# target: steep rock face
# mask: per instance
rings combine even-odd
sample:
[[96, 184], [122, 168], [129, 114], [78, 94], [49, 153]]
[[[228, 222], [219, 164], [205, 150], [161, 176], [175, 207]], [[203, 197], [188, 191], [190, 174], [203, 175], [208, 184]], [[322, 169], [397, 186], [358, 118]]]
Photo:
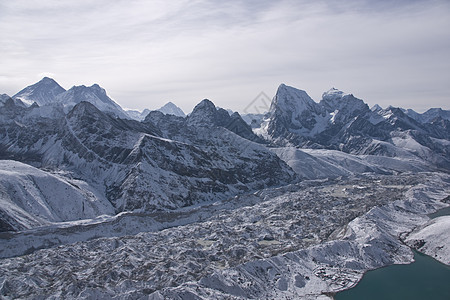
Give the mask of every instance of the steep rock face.
[[235, 133], [240, 136], [246, 139], [260, 143], [263, 143], [264, 141], [253, 133], [251, 126], [246, 123], [242, 118], [238, 112], [234, 112], [230, 117], [229, 121], [228, 122], [224, 127]]
[[261, 143], [264, 141], [254, 134], [251, 128], [241, 117], [237, 112], [231, 115], [224, 109], [220, 108], [216, 108], [214, 104], [209, 100], [205, 99], [197, 105], [186, 119], [186, 125], [193, 127], [206, 127], [217, 126], [225, 128], [246, 139]]
[[305, 92], [283, 84], [278, 88], [277, 93], [272, 102], [270, 110], [265, 120], [262, 124], [261, 128], [265, 128], [262, 133], [277, 144], [282, 145], [288, 144], [297, 145], [304, 147], [316, 148], [329, 147], [333, 149], [337, 149], [338, 139], [345, 139], [345, 134], [344, 130], [350, 125], [359, 117], [365, 117], [370, 111], [367, 105], [361, 100], [356, 98], [350, 94], [346, 94], [334, 88], [323, 94], [323, 99], [319, 104], [315, 102]]
[[285, 136], [293, 133], [299, 136], [309, 136], [320, 121], [324, 114], [323, 110], [318, 104], [313, 101], [305, 91], [300, 90], [281, 84], [278, 89], [276, 94], [272, 102], [269, 112], [269, 120], [267, 128], [269, 135], [276, 138]]
[[[110, 201], [116, 212], [135, 210], [146, 211], [175, 208], [203, 202], [221, 199], [241, 193], [270, 186], [282, 185], [296, 180], [296, 175], [288, 166], [275, 155], [262, 146], [243, 138], [224, 127], [218, 126], [187, 125], [187, 119], [152, 111], [143, 123], [135, 121], [116, 118], [103, 112], [88, 102], [79, 102], [67, 115], [61, 110], [58, 116], [47, 117], [35, 115], [41, 108], [36, 106], [23, 109], [11, 103], [11, 107], [0, 107], [0, 115], [8, 111], [10, 115], [2, 123], [0, 130], [0, 158], [18, 160], [49, 169], [62, 171], [73, 177], [82, 179]], [[213, 104], [209, 114], [217, 111]], [[221, 119], [210, 119], [216, 121]]]
[[34, 102], [41, 106], [51, 104], [56, 102], [56, 97], [60, 94], [67, 91], [59, 85], [56, 81], [48, 77], [44, 77], [44, 78], [35, 84], [29, 86], [20, 91], [12, 97], [21, 100], [30, 105]]

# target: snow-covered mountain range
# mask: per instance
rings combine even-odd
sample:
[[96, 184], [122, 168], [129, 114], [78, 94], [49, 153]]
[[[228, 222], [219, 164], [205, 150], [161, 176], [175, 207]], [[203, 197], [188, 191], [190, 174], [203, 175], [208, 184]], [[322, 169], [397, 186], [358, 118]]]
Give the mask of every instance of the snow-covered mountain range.
[[57, 105], [61, 105], [65, 110], [67, 112], [77, 104], [83, 101], [86, 101], [91, 103], [103, 111], [114, 115], [121, 118], [129, 118], [128, 114], [115, 102], [106, 94], [106, 91], [97, 84], [87, 87], [83, 85], [79, 86], [74, 86], [67, 91], [63, 88], [54, 80], [45, 76], [42, 80], [32, 85], [27, 87], [20, 91], [11, 98], [17, 99], [29, 105], [35, 103], [40, 106]]
[[[75, 87], [56, 96], [53, 102], [47, 102], [42, 106], [35, 104], [29, 107], [17, 106], [11, 98], [0, 109], [0, 121], [2, 125], [0, 132], [0, 158], [21, 161], [43, 169], [66, 173], [67, 176], [85, 181], [110, 202], [116, 213], [127, 211], [149, 211], [174, 208], [221, 199], [245, 192], [292, 182], [297, 177], [290, 167], [264, 146], [254, 142], [261, 142], [237, 113], [229, 116], [227, 112], [216, 108], [210, 100], [204, 100], [185, 118], [154, 111], [142, 122], [119, 118], [109, 110], [113, 105], [96, 107], [100, 98], [104, 100], [101, 104], [109, 102], [104, 90], [95, 85], [91, 88]], [[67, 103], [75, 105], [66, 114]], [[85, 95], [100, 95], [105, 97], [90, 98]], [[110, 210], [100, 211], [97, 215], [110, 213]], [[32, 100], [33, 93], [28, 93], [28, 100]], [[29, 197], [29, 203], [38, 200]], [[15, 219], [10, 214], [8, 220]], [[48, 85], [53, 91], [54, 85]]]
[[1, 213], [0, 226], [0, 231], [16, 231], [46, 225], [57, 222], [91, 219], [103, 214], [114, 214], [114, 209], [109, 201], [102, 195], [93, 189], [84, 181], [68, 178], [40, 170], [29, 165], [14, 161], [0, 160], [0, 192], [2, 196], [0, 200]]
[[416, 157], [446, 171], [450, 168], [450, 120], [446, 117], [449, 111], [437, 110], [430, 110], [422, 114], [415, 113], [415, 119], [409, 116], [413, 114], [410, 109], [408, 114], [399, 108], [389, 107], [385, 109], [380, 108], [371, 110], [362, 100], [333, 88], [323, 94], [322, 99], [319, 103], [314, 102], [304, 91], [282, 84], [278, 89], [273, 101], [269, 112], [255, 131], [277, 145], [284, 146], [288, 145], [303, 148], [339, 150], [346, 153], [360, 155], [376, 155], [388, 157]]
[[66, 298], [235, 299], [290, 299], [295, 298], [328, 299], [335, 292], [354, 285], [366, 270], [392, 263], [406, 263], [412, 261], [412, 253], [406, 244], [430, 254], [448, 264], [449, 252], [444, 243], [450, 239], [448, 218], [444, 217], [431, 221], [427, 214], [449, 205], [450, 141], [450, 111], [431, 109], [422, 114], [403, 108], [368, 106], [363, 100], [334, 88], [324, 93], [317, 103], [304, 91], [281, 84], [266, 115], [241, 115], [218, 107], [208, 99], [201, 100], [188, 115], [171, 102], [157, 110], [125, 111], [98, 85], [73, 87], [67, 91], [51, 78], [45, 78], [10, 97], [3, 93], [0, 98], [0, 297], [19, 298], [51, 297]]
[[[157, 111], [163, 112], [162, 113], [167, 115], [167, 114], [181, 117], [185, 117], [186, 116], [182, 109], [177, 106], [173, 103], [169, 102], [155, 111]], [[148, 114], [149, 114], [151, 110], [147, 109], [142, 110], [144, 111], [132, 110], [126, 110], [127, 114], [133, 119], [139, 121], [143, 121]]]
[[[1, 131], [0, 157], [30, 164], [45, 171], [62, 172], [71, 178], [78, 178], [94, 189], [114, 207], [114, 213], [134, 210], [149, 211], [174, 208], [211, 201], [266, 187], [292, 183], [300, 179], [328, 178], [369, 172], [381, 174], [444, 170], [450, 170], [450, 136], [448, 111], [433, 109], [423, 114], [391, 107], [370, 109], [362, 100], [334, 88], [324, 93], [319, 104], [311, 99], [305, 91], [280, 84], [269, 111], [256, 129], [247, 124], [237, 112], [231, 114], [206, 99], [200, 102], [188, 116], [172, 102], [155, 111], [148, 111], [142, 122], [135, 121], [96, 84], [90, 87], [75, 86], [66, 91], [54, 80], [46, 77], [37, 83], [25, 88], [12, 97], [2, 94], [0, 108]], [[111, 213], [110, 209], [98, 210], [97, 215]], [[9, 213], [9, 220], [15, 219]]]

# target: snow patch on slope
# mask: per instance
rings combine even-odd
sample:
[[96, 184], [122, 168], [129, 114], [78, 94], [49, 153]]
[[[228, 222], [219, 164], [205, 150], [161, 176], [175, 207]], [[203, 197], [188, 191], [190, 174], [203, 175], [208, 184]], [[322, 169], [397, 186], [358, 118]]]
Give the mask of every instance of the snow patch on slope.
[[90, 187], [85, 182], [78, 180], [68, 180], [56, 175], [48, 173], [25, 164], [14, 161], [1, 160], [0, 163], [0, 191], [1, 213], [8, 216], [9, 224], [13, 229], [25, 229], [48, 224], [54, 222], [68, 221], [93, 218], [103, 214], [113, 214], [114, 210], [111, 204], [99, 193]]
[[354, 155], [335, 150], [319, 149], [300, 149], [293, 147], [283, 147], [281, 148], [271, 148], [272, 151], [276, 153], [278, 157], [283, 160], [298, 174], [305, 179], [335, 178], [341, 176], [348, 176], [365, 173], [391, 174], [394, 172], [414, 172], [429, 171], [433, 169], [430, 166], [416, 157], [412, 156], [394, 157], [371, 155]]
[[435, 258], [445, 264], [450, 265], [450, 216], [443, 216], [431, 220], [423, 226], [409, 235], [406, 240], [407, 244], [430, 256]]

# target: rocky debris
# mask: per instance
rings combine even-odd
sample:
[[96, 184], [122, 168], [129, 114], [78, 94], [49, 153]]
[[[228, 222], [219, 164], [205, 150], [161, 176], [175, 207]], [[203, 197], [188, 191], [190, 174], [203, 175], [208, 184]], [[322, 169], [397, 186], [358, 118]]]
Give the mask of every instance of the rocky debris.
[[[211, 297], [220, 299], [273, 298], [287, 299], [296, 296], [319, 295], [325, 292], [332, 292], [349, 287], [359, 280], [365, 270], [393, 263], [406, 263], [412, 260], [412, 252], [397, 239], [400, 234], [427, 220], [426, 216], [416, 214], [433, 211], [439, 204], [439, 200], [448, 187], [436, 174], [410, 175], [396, 176], [370, 176], [366, 178], [340, 181], [313, 181], [277, 189], [270, 189], [245, 197], [235, 198], [192, 211], [191, 222], [185, 225], [129, 236], [96, 239], [37, 251], [29, 255], [2, 260], [0, 271], [3, 279], [0, 291], [4, 296], [29, 297], [36, 295], [67, 297], [103, 297], [118, 296], [128, 298], [146, 296], [174, 299], [189, 297]], [[201, 210], [204, 214], [196, 215]]]

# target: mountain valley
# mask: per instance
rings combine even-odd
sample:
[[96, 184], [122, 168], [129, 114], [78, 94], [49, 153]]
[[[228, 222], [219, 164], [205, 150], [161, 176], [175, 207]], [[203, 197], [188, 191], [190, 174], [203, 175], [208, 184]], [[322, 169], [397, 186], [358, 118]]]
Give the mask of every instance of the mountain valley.
[[187, 115], [171, 102], [157, 110], [124, 110], [98, 85], [63, 88], [53, 79], [46, 77], [11, 97], [2, 93], [0, 100], [0, 295], [5, 298], [152, 299], [332, 299], [333, 294], [356, 284], [365, 271], [395, 263], [409, 263], [413, 260], [412, 246], [448, 264], [449, 221], [445, 216], [430, 221], [428, 214], [450, 205], [450, 111], [433, 108], [421, 114], [410, 109], [370, 107], [362, 100], [333, 88], [323, 94], [317, 103], [304, 91], [281, 84], [267, 113], [243, 115], [217, 107], [211, 100], [204, 99]]

